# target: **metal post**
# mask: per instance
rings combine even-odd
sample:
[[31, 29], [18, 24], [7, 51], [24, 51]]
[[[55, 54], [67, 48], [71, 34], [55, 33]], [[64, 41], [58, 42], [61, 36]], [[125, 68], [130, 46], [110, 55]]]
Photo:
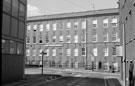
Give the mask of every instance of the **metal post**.
[[44, 54], [42, 50], [42, 72], [41, 72], [43, 76], [43, 58]]
[[87, 44], [87, 40], [88, 36], [87, 38], [88, 33], [87, 35], [88, 31], [88, 24], [86, 19], [86, 69], [87, 71], [87, 56], [88, 52], [87, 51], [88, 51]]

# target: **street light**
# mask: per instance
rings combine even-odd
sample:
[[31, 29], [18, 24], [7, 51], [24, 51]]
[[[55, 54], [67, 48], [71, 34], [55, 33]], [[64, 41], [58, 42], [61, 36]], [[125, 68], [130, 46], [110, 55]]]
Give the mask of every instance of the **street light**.
[[46, 53], [42, 51], [41, 55], [42, 53], [42, 68], [41, 73], [43, 76], [43, 63], [44, 61], [43, 56], [47, 54], [48, 53]]

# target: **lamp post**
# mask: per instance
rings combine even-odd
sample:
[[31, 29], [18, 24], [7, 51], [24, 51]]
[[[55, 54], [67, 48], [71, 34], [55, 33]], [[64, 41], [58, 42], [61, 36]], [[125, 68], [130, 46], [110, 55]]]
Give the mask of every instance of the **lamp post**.
[[43, 76], [43, 67], [44, 57], [43, 59], [44, 54], [46, 55], [48, 53], [45, 53], [42, 51], [41, 55], [42, 53], [42, 66], [41, 73]]

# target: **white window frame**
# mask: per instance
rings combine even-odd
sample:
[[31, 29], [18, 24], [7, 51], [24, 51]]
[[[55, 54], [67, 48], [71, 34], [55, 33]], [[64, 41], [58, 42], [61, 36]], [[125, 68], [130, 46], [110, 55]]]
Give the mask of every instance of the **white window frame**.
[[75, 48], [74, 51], [74, 56], [78, 56], [78, 48]]
[[103, 38], [107, 37], [107, 40], [103, 40], [104, 42], [108, 42], [109, 37], [108, 39], [108, 33], [105, 33], [103, 37], [105, 37]]
[[39, 24], [39, 31], [42, 32], [43, 30], [43, 24]]
[[48, 24], [50, 23], [46, 24], [46, 31], [50, 31], [50, 24]]
[[45, 50], [47, 54], [45, 55], [48, 56], [49, 56], [49, 48], [48, 48]]
[[59, 42], [62, 43], [63, 43], [63, 35], [59, 36]]
[[[95, 28], [99, 27], [98, 26], [97, 23], [97, 19], [96, 19], [92, 21], [92, 27]], [[95, 24], [96, 26], [97, 27], [93, 27]]]
[[[71, 43], [71, 36], [69, 35], [67, 36], [66, 37], [66, 41], [67, 43]], [[70, 41], [67, 40], [69, 37]]]
[[71, 22], [67, 22], [66, 26], [68, 30], [69, 29], [71, 28]]
[[72, 49], [68, 48], [66, 50], [66, 56], [70, 56], [71, 54], [71, 50]]
[[55, 22], [53, 25], [53, 30], [56, 30], [57, 28], [57, 24]]
[[27, 31], [30, 31], [31, 29], [31, 25], [27, 25]]
[[37, 24], [34, 24], [33, 27], [34, 30], [37, 30]]
[[103, 48], [104, 56], [109, 56], [109, 48], [108, 47], [105, 47]]
[[86, 29], [86, 21], [85, 19], [82, 23], [82, 29]]
[[[117, 18], [113, 18], [111, 22], [112, 26], [113, 27], [117, 27], [118, 19]], [[117, 24], [115, 26], [112, 24]]]
[[30, 56], [30, 49], [27, 49], [26, 52], [26, 56]]
[[39, 56], [42, 56], [42, 51], [44, 50], [40, 49], [39, 50]]
[[75, 23], [74, 21], [74, 29], [78, 29], [78, 24], [79, 24], [77, 20]]
[[[109, 24], [108, 23], [108, 19], [104, 19], [103, 22], [103, 26], [104, 28], [108, 28]], [[105, 26], [106, 23], [107, 26]]]
[[[92, 37], [92, 41], [93, 42], [97, 42], [98, 38], [98, 35], [97, 34], [93, 34]], [[97, 39], [95, 40], [93, 40], [93, 39]]]
[[92, 51], [94, 56], [98, 56], [98, 48], [96, 46], [95, 49], [94, 47]]
[[117, 40], [112, 40], [112, 42], [117, 42], [118, 38], [118, 33], [116, 31], [115, 34], [112, 34], [112, 38], [115, 37], [116, 39]]
[[34, 49], [33, 52], [33, 56], [36, 56], [36, 49]]
[[78, 35], [74, 35], [74, 43], [78, 43]]
[[52, 51], [52, 56], [56, 56], [56, 48], [53, 48]]
[[[55, 43], [56, 43], [56, 37], [57, 36], [53, 36], [52, 38], [52, 42]], [[53, 41], [54, 39], [55, 41], [55, 42]]]

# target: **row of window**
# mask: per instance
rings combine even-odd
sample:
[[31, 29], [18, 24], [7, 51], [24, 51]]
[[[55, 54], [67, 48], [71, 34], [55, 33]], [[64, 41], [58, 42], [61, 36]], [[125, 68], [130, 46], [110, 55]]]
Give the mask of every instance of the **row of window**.
[[[33, 30], [36, 31], [38, 29], [40, 30], [38, 31], [43, 31], [44, 26], [42, 25], [44, 24], [34, 24], [33, 26]], [[103, 26], [104, 28], [108, 28], [109, 26], [109, 20], [108, 19], [104, 19], [103, 22]], [[118, 18], [114, 18], [114, 20], [113, 18], [111, 23], [112, 27], [117, 27], [117, 22], [118, 24], [117, 19]], [[96, 18], [95, 20], [92, 21], [92, 26], [93, 28], [97, 28], [98, 27], [98, 23]], [[51, 25], [52, 24], [47, 24], [45, 25], [46, 31], [50, 31]], [[81, 25], [83, 26], [80, 28], [85, 29], [86, 29], [86, 21], [83, 21]], [[79, 28], [79, 24], [80, 23], [76, 22], [74, 24], [74, 29], [78, 29]], [[67, 22], [66, 27], [66, 29], [70, 29], [71, 27], [71, 22]], [[57, 24], [55, 23], [53, 24], [52, 25], [52, 30], [56, 30], [57, 28]], [[27, 30], [31, 30], [32, 25], [31, 27], [31, 25], [28, 25], [27, 28]], [[58, 29], [64, 29], [60, 23], [59, 26], [60, 28]]]
[[[42, 51], [44, 50], [40, 49], [38, 50], [34, 49], [31, 51], [33, 56], [34, 56], [38, 55], [36, 54], [39, 53], [39, 56], [42, 56]], [[108, 47], [104, 47], [103, 50], [103, 55], [105, 56], [109, 56], [109, 48]], [[94, 56], [98, 56], [98, 51], [97, 47], [96, 47], [92, 49], [92, 54], [90, 55]], [[74, 54], [74, 56], [78, 56], [79, 53], [78, 48], [74, 48], [73, 52]], [[81, 55], [84, 56], [86, 55], [86, 48], [81, 48]], [[68, 48], [66, 50], [66, 56], [70, 56], [71, 54], [71, 50], [72, 49]], [[52, 56], [56, 56], [56, 52], [57, 54], [56, 49], [56, 48], [52, 48]], [[45, 54], [45, 56], [49, 56], [49, 50], [47, 47], [44, 52]], [[59, 50], [59, 55], [61, 55], [62, 57], [63, 53], [63, 48], [59, 48], [58, 52]], [[26, 52], [26, 56], [30, 56], [30, 49], [27, 49]], [[113, 48], [113, 52], [112, 55], [116, 55], [116, 48]]]
[[18, 42], [11, 40], [2, 39], [2, 54], [18, 54], [23, 55], [23, 51], [24, 51], [23, 47], [23, 43]]
[[[27, 36], [26, 39], [26, 43], [30, 43], [30, 40], [33, 40], [32, 42], [35, 43], [37, 43], [37, 38], [39, 38], [39, 43], [43, 43], [43, 38], [41, 37], [32, 36], [32, 39], [29, 38], [31, 37]], [[79, 36], [78, 35], [74, 35], [73, 38], [69, 35], [67, 35], [66, 38], [66, 43], [71, 43], [71, 40], [72, 38], [74, 43], [78, 43], [79, 42], [78, 39], [79, 41]], [[118, 33], [117, 32], [113, 32], [112, 37], [112, 42], [119, 42], [120, 40], [118, 38]], [[103, 36], [103, 42], [108, 42], [109, 41], [109, 37], [108, 33], [105, 33]], [[98, 40], [98, 35], [96, 34], [94, 34], [90, 37], [92, 37], [92, 42], [97, 42]], [[84, 43], [86, 42], [86, 35], [84, 34], [82, 35], [81, 36], [81, 42]], [[59, 43], [63, 43], [64, 39], [64, 36], [62, 35], [60, 35], [58, 39], [59, 39]], [[54, 35], [54, 37], [53, 35], [51, 41], [52, 39], [52, 43], [56, 43], [57, 38], [58, 37]], [[48, 43], [49, 43], [50, 39], [49, 41], [49, 37], [47, 34], [45, 37], [45, 42]]]

